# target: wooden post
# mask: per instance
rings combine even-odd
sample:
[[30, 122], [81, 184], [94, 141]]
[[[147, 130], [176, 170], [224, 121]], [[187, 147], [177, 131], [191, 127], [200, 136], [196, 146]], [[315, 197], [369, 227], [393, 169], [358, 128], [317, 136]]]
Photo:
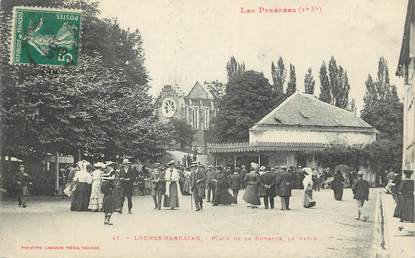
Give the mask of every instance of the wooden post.
[[261, 165], [261, 155], [259, 152], [258, 157], [258, 164], [260, 168]]
[[59, 156], [57, 151], [55, 154], [55, 165], [56, 181], [56, 190], [58, 194], [59, 192]]
[[236, 169], [237, 163], [237, 158], [235, 153], [234, 158], [234, 169]]

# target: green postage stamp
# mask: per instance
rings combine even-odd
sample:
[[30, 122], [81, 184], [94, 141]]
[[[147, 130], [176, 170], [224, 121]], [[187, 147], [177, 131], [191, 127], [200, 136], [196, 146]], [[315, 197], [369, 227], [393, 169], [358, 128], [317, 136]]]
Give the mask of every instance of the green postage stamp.
[[14, 7], [13, 12], [13, 17], [11, 51], [10, 64], [23, 64], [60, 65], [78, 65], [79, 56], [81, 25], [81, 10], [44, 8], [34, 7]]

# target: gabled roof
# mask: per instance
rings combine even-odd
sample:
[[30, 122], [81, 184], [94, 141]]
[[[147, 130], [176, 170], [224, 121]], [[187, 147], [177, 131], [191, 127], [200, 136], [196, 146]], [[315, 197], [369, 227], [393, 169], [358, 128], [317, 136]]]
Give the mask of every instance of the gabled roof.
[[396, 73], [397, 76], [402, 76], [402, 68], [408, 64], [410, 57], [409, 58], [410, 52], [410, 37], [411, 39], [410, 30], [410, 25], [411, 23], [415, 23], [415, 0], [408, 0], [408, 3], [406, 16], [404, 28], [404, 32], [402, 40], [401, 48], [398, 65]]
[[376, 130], [371, 126], [353, 113], [329, 104], [319, 100], [313, 95], [297, 92], [288, 98], [276, 108], [258, 122], [254, 127], [263, 125], [280, 126], [291, 126], [295, 125], [300, 126], [335, 127], [346, 127], [368, 129]]
[[186, 97], [186, 98], [195, 99], [212, 99], [214, 98], [210, 91], [203, 85], [196, 81], [195, 85], [192, 88]]

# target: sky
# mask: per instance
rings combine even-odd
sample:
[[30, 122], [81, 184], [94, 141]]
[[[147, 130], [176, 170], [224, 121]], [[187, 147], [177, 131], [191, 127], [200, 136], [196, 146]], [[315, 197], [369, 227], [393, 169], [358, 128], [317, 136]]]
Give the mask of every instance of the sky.
[[[356, 99], [358, 109], [362, 109], [365, 84], [368, 74], [376, 75], [379, 57], [384, 56], [388, 62], [392, 83], [398, 87], [398, 93], [402, 93], [403, 83], [402, 79], [395, 76], [400, 50], [406, 11], [407, 0], [285, 0], [206, 0], [202, 1], [190, 0], [100, 0], [101, 17], [117, 18], [122, 28], [138, 29], [142, 35], [145, 54], [145, 65], [149, 74], [152, 95], [158, 95], [163, 85], [170, 84], [177, 84], [187, 93], [196, 82], [219, 80], [226, 83], [226, 64], [231, 56], [235, 56], [238, 61], [245, 62], [247, 69], [261, 71], [271, 81], [271, 61], [276, 62], [281, 55], [288, 67], [290, 62], [295, 65], [297, 78], [297, 90], [304, 91], [304, 75], [309, 67], [312, 68], [317, 88], [319, 88], [318, 72], [323, 60], [327, 63], [332, 55], [338, 63], [347, 70], [351, 87], [350, 96]], [[260, 12], [261, 7], [268, 9], [279, 8], [296, 9], [296, 13], [270, 13]], [[253, 9], [255, 13], [247, 13], [242, 10]], [[303, 8], [309, 8], [310, 11], [299, 12]]]

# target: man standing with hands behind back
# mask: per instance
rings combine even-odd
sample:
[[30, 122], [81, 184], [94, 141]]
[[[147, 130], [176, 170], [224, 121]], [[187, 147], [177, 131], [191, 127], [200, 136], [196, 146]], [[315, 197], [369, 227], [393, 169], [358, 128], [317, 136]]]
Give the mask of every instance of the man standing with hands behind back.
[[128, 159], [124, 159], [122, 163], [120, 171], [120, 175], [121, 187], [123, 192], [122, 196], [122, 201], [121, 206], [119, 210], [116, 210], [120, 213], [122, 213], [123, 206], [125, 199], [125, 197], [127, 197], [128, 203], [128, 213], [132, 215], [132, 200], [133, 184], [137, 177], [137, 172], [135, 168], [132, 168]]
[[196, 209], [196, 211], [199, 211], [203, 209], [203, 198], [205, 198], [206, 175], [204, 168], [200, 166], [197, 162], [193, 162], [191, 165], [191, 181], [190, 185]]

